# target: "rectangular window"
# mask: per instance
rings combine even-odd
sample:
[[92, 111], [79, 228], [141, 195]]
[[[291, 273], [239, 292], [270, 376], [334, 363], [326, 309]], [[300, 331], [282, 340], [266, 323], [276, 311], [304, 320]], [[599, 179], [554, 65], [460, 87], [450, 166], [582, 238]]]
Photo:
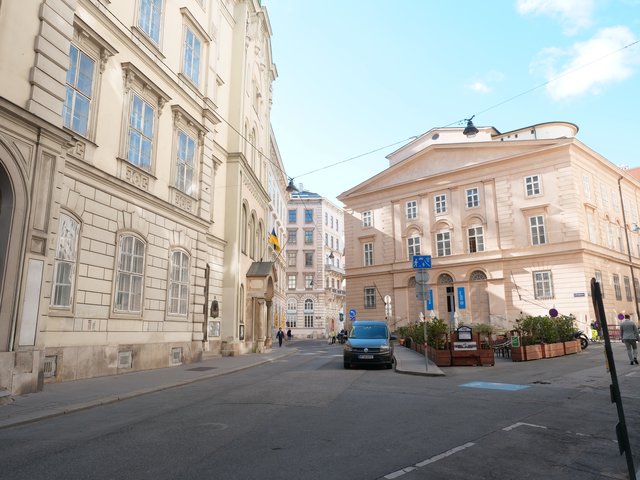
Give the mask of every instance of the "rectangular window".
[[288, 222], [291, 223], [297, 223], [297, 210], [293, 209], [289, 209], [291, 210], [288, 210]]
[[185, 252], [179, 251], [174, 251], [171, 257], [170, 274], [170, 280], [168, 292], [169, 296], [168, 307], [168, 314], [187, 316], [189, 277], [189, 257]]
[[445, 193], [440, 195], [435, 195], [434, 200], [435, 213], [438, 214], [443, 214], [447, 212], [447, 201]]
[[120, 238], [117, 271], [117, 278], [114, 307], [116, 311], [124, 312], [141, 313], [142, 308], [143, 276], [145, 245], [141, 240], [129, 235], [125, 235]]
[[410, 201], [406, 203], [406, 218], [409, 219], [416, 219], [417, 217], [417, 201]]
[[606, 209], [607, 207], [608, 209], [608, 191], [606, 185], [602, 184], [600, 189], [601, 191], [601, 199], [602, 207]]
[[328, 212], [325, 212], [324, 216], [325, 220], [325, 225], [328, 226]]
[[531, 237], [531, 241], [532, 245], [541, 245], [546, 243], [544, 220], [543, 216], [533, 216], [529, 218]]
[[69, 307], [72, 305], [76, 264], [79, 227], [79, 223], [69, 216], [61, 212], [59, 220], [58, 236], [54, 264], [54, 268], [53, 289], [52, 293], [51, 304], [56, 307]]
[[313, 210], [309, 209], [305, 209], [305, 223], [313, 223]]
[[483, 227], [480, 226], [476, 227], [472, 227], [468, 229], [469, 252], [472, 253], [481, 252], [485, 250], [484, 246], [484, 242]]
[[305, 252], [305, 267], [313, 267], [313, 257], [314, 253], [312, 252]]
[[538, 271], [533, 273], [535, 299], [551, 299], [554, 297], [553, 290], [553, 286], [552, 282], [551, 271]]
[[160, 30], [163, 4], [163, 0], [140, 0], [139, 9], [138, 27], [144, 31], [156, 44], [159, 44], [160, 36]]
[[621, 301], [622, 299], [621, 287], [620, 282], [619, 276], [618, 274], [614, 274], [612, 275], [614, 290], [616, 300]]
[[636, 298], [636, 299], [640, 298], [640, 281], [636, 278], [635, 277], [633, 281], [634, 283], [634, 290]]
[[312, 245], [314, 240], [313, 237], [313, 230], [305, 230], [304, 233], [304, 243], [307, 245]]
[[363, 262], [364, 266], [372, 266], [373, 264], [373, 243], [366, 243], [364, 244], [363, 245], [363, 251], [364, 257]]
[[287, 266], [290, 267], [296, 267], [297, 259], [297, 251], [287, 251]]
[[95, 69], [95, 61], [73, 44], [70, 45], [69, 58], [70, 63], [66, 79], [66, 95], [63, 110], [64, 126], [84, 136], [87, 136], [89, 125], [89, 120], [93, 89], [93, 81]]
[[196, 146], [196, 140], [179, 129], [178, 134], [178, 144], [176, 166], [176, 188], [186, 194], [191, 194], [193, 185], [193, 177]]
[[589, 241], [593, 243], [596, 243], [597, 239], [595, 221], [593, 212], [589, 210], [587, 213], [587, 223], [588, 229]]
[[195, 85], [199, 85], [200, 56], [201, 48], [201, 40], [194, 34], [192, 30], [187, 27], [186, 29], [185, 40], [183, 55], [183, 72]]
[[129, 137], [128, 160], [133, 164], [145, 170], [150, 170], [151, 166], [154, 129], [155, 109], [138, 95], [134, 93], [132, 97], [130, 122], [129, 127]]
[[305, 314], [304, 317], [304, 324], [306, 328], [313, 328], [314, 324], [314, 315], [312, 314]]
[[297, 245], [297, 230], [295, 229], [288, 229], [287, 232], [287, 240], [289, 245]]
[[362, 226], [365, 227], [371, 227], [373, 223], [373, 218], [372, 211], [364, 211], [366, 212], [362, 212]]
[[288, 283], [287, 282], [288, 288], [288, 289], [293, 290], [297, 289], [296, 288], [296, 275], [288, 275], [287, 279]]
[[466, 206], [467, 208], [471, 208], [478, 207], [479, 205], [479, 189], [474, 187], [466, 190]]
[[528, 197], [542, 194], [541, 193], [541, 180], [539, 175], [533, 175], [525, 177], [525, 189], [527, 198]]
[[305, 288], [308, 289], [312, 289], [314, 285], [314, 275], [312, 274], [306, 274], [305, 277]]
[[420, 237], [410, 237], [407, 239], [408, 251], [408, 258], [411, 259], [415, 255], [421, 255], [420, 250]]
[[624, 283], [625, 292], [626, 300], [628, 301], [632, 301], [632, 294], [630, 278], [626, 276], [625, 275], [623, 279]]
[[436, 238], [437, 256], [447, 256], [451, 255], [451, 240], [449, 231], [444, 231], [446, 232], [441, 232], [436, 234]]
[[602, 279], [602, 272], [597, 270], [596, 269], [594, 277], [595, 277], [596, 282], [600, 285], [601, 295], [603, 299], [605, 297], [605, 293], [604, 286]]
[[375, 299], [375, 288], [370, 287], [366, 287], [364, 290], [364, 308], [375, 308], [376, 304]]

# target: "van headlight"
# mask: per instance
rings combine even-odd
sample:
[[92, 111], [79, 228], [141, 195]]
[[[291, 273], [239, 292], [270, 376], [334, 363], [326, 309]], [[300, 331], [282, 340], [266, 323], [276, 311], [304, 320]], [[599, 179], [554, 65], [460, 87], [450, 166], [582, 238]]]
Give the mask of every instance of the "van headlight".
[[389, 351], [390, 349], [389, 345], [387, 344], [385, 344], [380, 346], [380, 351]]
[[344, 351], [350, 352], [352, 351], [352, 347], [351, 345], [347, 343], [344, 347]]

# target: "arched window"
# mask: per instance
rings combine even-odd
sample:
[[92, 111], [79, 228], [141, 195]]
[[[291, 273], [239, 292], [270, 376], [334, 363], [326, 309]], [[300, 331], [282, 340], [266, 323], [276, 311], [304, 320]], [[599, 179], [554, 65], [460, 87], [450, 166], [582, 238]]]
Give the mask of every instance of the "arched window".
[[180, 249], [171, 253], [169, 280], [168, 297], [168, 313], [174, 315], [186, 316], [188, 309], [189, 268], [189, 256]]
[[249, 220], [248, 239], [249, 244], [248, 247], [249, 252], [249, 256], [253, 259], [255, 258], [255, 228], [256, 230], [255, 221], [255, 216], [252, 214]]
[[470, 279], [472, 281], [483, 281], [487, 280], [487, 276], [486, 275], [483, 271], [478, 270], [471, 272]]
[[71, 307], [73, 299], [75, 273], [76, 267], [79, 227], [79, 223], [74, 218], [64, 213], [60, 213], [58, 235], [54, 264], [54, 274], [51, 301], [51, 305], [57, 307]]
[[146, 245], [142, 240], [130, 234], [124, 234], [119, 237], [118, 247], [119, 251], [118, 258], [114, 309], [119, 312], [142, 313], [142, 308], [143, 289], [144, 279], [144, 261]]
[[453, 284], [453, 279], [449, 274], [443, 273], [438, 278], [438, 284], [442, 284], [440, 285], [447, 284]]
[[312, 299], [305, 299], [304, 304], [304, 326], [307, 328], [313, 328], [314, 324], [314, 303]]
[[241, 237], [240, 239], [241, 251], [246, 254], [247, 252], [247, 228], [248, 230], [247, 217], [248, 219], [246, 205], [243, 205], [241, 215], [241, 231], [240, 233]]

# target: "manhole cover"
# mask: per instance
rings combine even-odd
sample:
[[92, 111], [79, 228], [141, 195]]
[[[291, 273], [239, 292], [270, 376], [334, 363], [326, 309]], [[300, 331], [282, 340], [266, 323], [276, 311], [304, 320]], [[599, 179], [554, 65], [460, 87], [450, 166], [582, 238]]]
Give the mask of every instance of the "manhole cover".
[[215, 369], [218, 367], [194, 367], [196, 368], [186, 369], [188, 371], [206, 371]]

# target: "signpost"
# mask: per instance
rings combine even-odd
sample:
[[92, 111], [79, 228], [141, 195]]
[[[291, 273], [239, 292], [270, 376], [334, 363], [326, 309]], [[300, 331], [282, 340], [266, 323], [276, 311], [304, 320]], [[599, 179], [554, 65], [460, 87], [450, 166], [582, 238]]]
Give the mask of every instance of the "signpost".
[[[412, 258], [412, 266], [416, 271], [415, 280], [416, 278], [416, 297], [421, 301], [421, 310], [425, 305], [427, 298], [431, 298], [431, 291], [428, 289], [429, 273], [425, 270], [431, 268], [431, 255], [414, 255]], [[428, 373], [427, 335], [426, 316], [421, 311], [420, 313], [423, 320], [425, 351], [425, 368]]]

